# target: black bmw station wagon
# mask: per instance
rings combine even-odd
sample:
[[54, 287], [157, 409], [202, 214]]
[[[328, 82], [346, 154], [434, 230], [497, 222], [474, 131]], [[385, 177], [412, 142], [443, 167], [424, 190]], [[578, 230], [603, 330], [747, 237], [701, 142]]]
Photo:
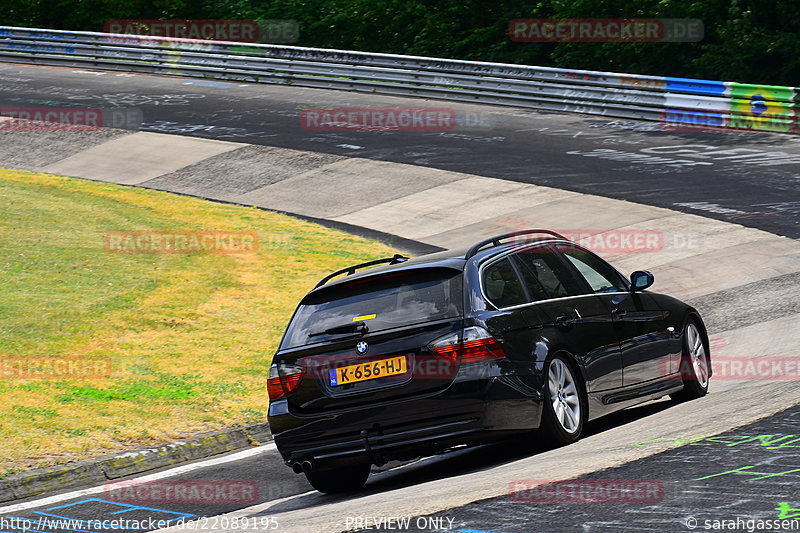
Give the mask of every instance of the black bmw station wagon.
[[484, 443], [538, 428], [557, 444], [576, 442], [586, 422], [627, 407], [668, 395], [681, 401], [705, 395], [711, 373], [707, 331], [697, 310], [674, 298], [645, 290], [655, 281], [648, 271], [635, 271], [628, 280], [599, 256], [549, 230], [527, 230], [493, 237], [464, 250], [440, 252], [411, 259], [399, 256], [353, 266], [326, 277], [300, 301], [273, 359], [268, 378], [269, 421], [279, 453], [296, 473], [303, 472], [318, 491], [329, 493], [358, 489], [367, 481], [371, 466], [433, 454], [458, 445]]

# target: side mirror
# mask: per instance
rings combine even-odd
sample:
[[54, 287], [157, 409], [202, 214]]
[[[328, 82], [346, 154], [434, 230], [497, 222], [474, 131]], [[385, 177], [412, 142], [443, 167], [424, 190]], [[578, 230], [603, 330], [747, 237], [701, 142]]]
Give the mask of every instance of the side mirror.
[[631, 291], [633, 292], [642, 291], [653, 285], [654, 281], [654, 275], [648, 271], [635, 271], [630, 275], [631, 285]]

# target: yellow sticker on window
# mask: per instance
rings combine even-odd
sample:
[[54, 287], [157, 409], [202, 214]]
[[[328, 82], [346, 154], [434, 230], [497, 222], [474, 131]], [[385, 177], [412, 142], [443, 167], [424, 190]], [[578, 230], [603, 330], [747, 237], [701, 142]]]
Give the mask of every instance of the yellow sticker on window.
[[356, 322], [366, 320], [374, 319], [376, 318], [376, 314], [369, 314], [371, 315], [367, 315], [357, 316], [353, 318], [353, 322]]

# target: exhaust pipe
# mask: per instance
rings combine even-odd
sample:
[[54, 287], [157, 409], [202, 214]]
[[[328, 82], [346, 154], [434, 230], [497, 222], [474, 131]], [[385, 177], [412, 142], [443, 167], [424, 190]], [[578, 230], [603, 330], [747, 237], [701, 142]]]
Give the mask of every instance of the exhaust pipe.
[[290, 462], [289, 465], [295, 473], [310, 473], [314, 468], [312, 460], [308, 459], [307, 460]]

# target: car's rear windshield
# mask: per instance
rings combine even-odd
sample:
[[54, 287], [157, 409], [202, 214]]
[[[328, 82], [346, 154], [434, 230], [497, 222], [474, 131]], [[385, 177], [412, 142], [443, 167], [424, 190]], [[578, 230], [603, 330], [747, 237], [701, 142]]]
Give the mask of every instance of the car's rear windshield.
[[311, 293], [304, 298], [287, 329], [280, 349], [286, 349], [356, 334], [363, 324], [372, 332], [441, 319], [459, 317], [462, 313], [462, 276], [460, 271], [447, 268], [423, 268], [385, 274], [357, 280]]

